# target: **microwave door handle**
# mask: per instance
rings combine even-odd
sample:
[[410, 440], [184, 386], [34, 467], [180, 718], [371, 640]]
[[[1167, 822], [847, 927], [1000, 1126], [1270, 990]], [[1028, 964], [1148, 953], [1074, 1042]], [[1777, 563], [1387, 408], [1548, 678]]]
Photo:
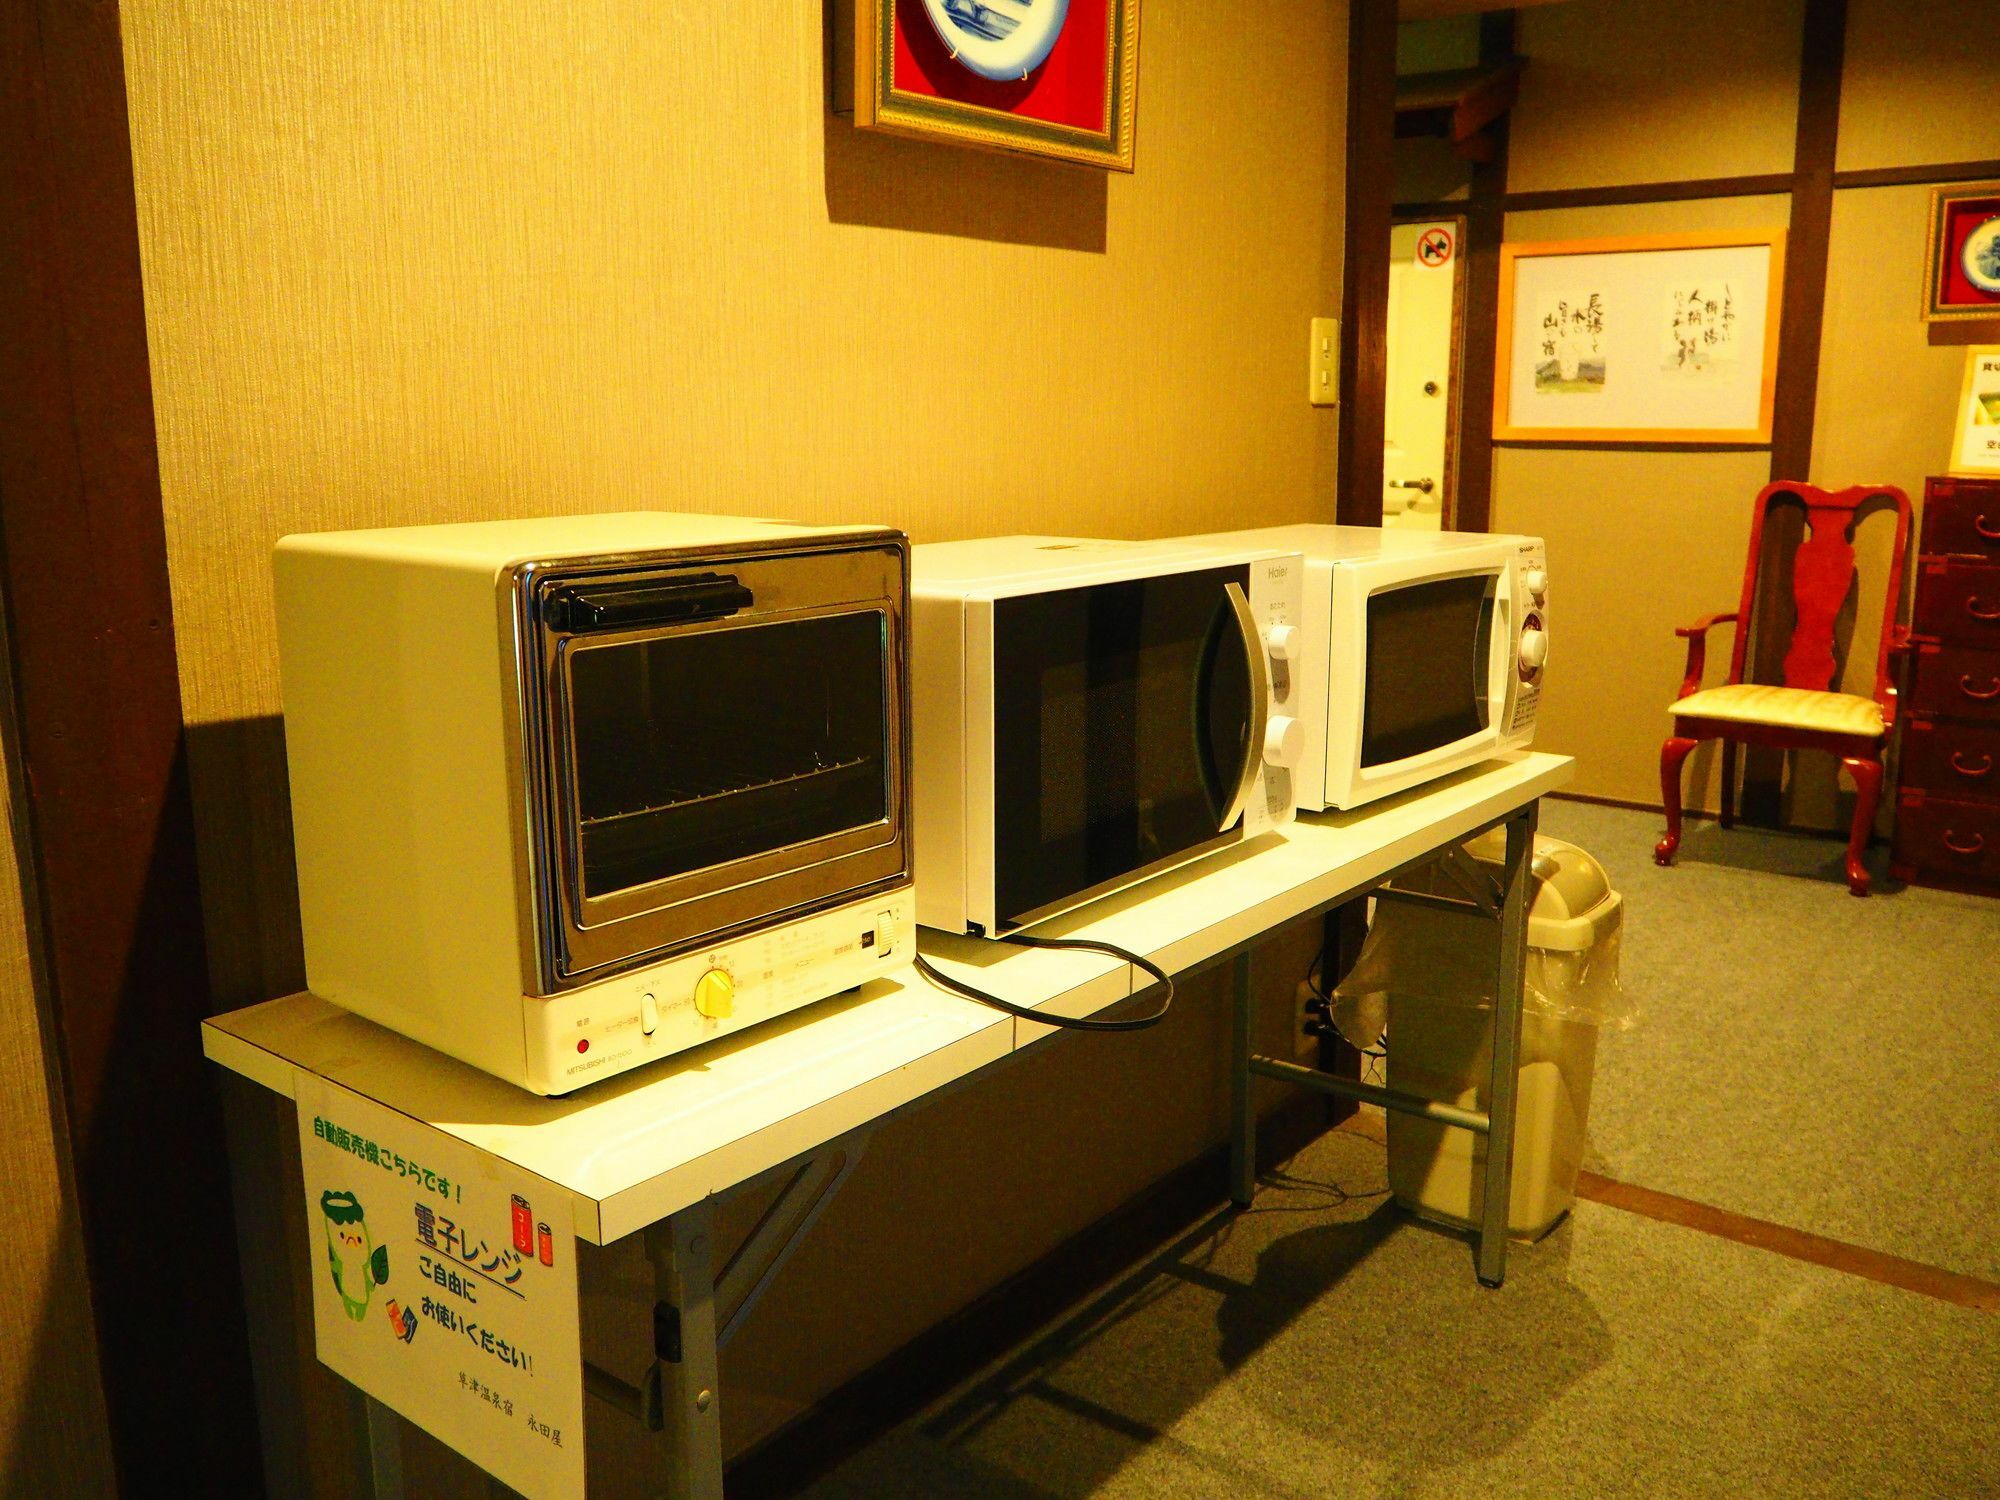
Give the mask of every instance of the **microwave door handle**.
[[1249, 730], [1244, 748], [1244, 759], [1233, 798], [1218, 824], [1218, 832], [1226, 832], [1243, 814], [1257, 786], [1262, 759], [1262, 731], [1270, 716], [1270, 684], [1265, 670], [1261, 638], [1252, 609], [1241, 585], [1231, 581], [1224, 588], [1241, 636], [1251, 685], [1252, 699]]

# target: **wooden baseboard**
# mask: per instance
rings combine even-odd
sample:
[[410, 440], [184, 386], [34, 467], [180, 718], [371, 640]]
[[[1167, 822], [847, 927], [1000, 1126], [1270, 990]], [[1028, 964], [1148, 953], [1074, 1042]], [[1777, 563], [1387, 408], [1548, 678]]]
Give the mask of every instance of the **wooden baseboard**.
[[[1661, 804], [1567, 791], [1555, 791], [1544, 794], [1549, 798], [1655, 814], [1664, 819], [1664, 810]], [[1753, 824], [1739, 815], [1737, 825], [1762, 831], [1799, 834], [1804, 836], [1846, 839], [1848, 833], [1847, 828], [1826, 828], [1803, 825], [1787, 825], [1773, 829], [1765, 829], [1760, 825]], [[1684, 808], [1682, 814], [1684, 821], [1716, 822], [1720, 818], [1717, 812], [1704, 809]]]
[[[816, 1404], [813, 1408], [736, 1459], [727, 1468], [727, 1489], [734, 1500], [789, 1500], [864, 1447], [1018, 1344], [1029, 1331], [1050, 1324], [1226, 1203], [1227, 1142], [1203, 1153]], [[1323, 1098], [1300, 1094], [1259, 1123], [1259, 1170], [1285, 1160], [1327, 1131], [1351, 1110], [1331, 1111]]]

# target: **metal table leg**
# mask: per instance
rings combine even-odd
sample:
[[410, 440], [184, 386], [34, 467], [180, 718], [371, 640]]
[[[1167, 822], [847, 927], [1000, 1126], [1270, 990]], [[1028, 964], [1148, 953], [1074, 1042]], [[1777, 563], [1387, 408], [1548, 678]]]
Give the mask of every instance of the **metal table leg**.
[[372, 1396], [360, 1392], [365, 1414], [365, 1430], [371, 1494], [374, 1500], [402, 1500], [406, 1492], [403, 1477], [400, 1420], [391, 1409]]
[[1232, 968], [1231, 1120], [1232, 1124], [1229, 1181], [1230, 1200], [1239, 1207], [1249, 1207], [1255, 1186], [1256, 1125], [1251, 1082], [1251, 1051], [1254, 1010], [1249, 952], [1236, 956]]
[[1527, 933], [1527, 907], [1534, 839], [1538, 820], [1538, 803], [1531, 803], [1506, 823], [1506, 844], [1493, 1024], [1492, 1061], [1483, 1191], [1476, 1260], [1478, 1280], [1491, 1288], [1504, 1282], [1517, 1102]]
[[663, 1373], [662, 1412], [672, 1439], [667, 1495], [674, 1500], [723, 1500], [723, 1466], [718, 1387], [719, 1372], [714, 1267], [713, 1200], [702, 1200], [648, 1230], [648, 1253], [654, 1265], [657, 1298], [655, 1340]]

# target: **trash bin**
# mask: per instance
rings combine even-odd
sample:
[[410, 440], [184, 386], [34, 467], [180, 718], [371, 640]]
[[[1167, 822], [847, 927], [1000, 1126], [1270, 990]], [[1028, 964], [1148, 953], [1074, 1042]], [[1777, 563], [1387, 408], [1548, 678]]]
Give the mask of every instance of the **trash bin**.
[[[1596, 859], [1562, 840], [1538, 836], [1533, 854], [1509, 1232], [1533, 1238], [1545, 1233], [1570, 1206], [1583, 1157], [1599, 1031], [1605, 1025], [1631, 1023], [1618, 978], [1622, 903]], [[1388, 1087], [1465, 1108], [1485, 1110], [1491, 1071], [1491, 1031], [1498, 925], [1475, 912], [1383, 900], [1354, 969], [1334, 993], [1333, 1019], [1357, 1047], [1385, 1040]], [[1487, 1137], [1392, 1110], [1388, 1113], [1388, 1175], [1396, 1201], [1421, 1216], [1461, 1226], [1475, 1225], [1482, 1208]], [[1442, 895], [1462, 894], [1450, 876], [1432, 865], [1397, 886]], [[1474, 859], [1497, 874], [1504, 860], [1504, 833], [1498, 830], [1465, 846]]]

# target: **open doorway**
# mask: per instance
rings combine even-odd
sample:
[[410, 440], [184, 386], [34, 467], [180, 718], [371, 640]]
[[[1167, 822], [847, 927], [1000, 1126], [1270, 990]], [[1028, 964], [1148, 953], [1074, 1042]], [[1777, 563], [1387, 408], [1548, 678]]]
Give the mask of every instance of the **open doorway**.
[[1464, 220], [1456, 217], [1397, 223], [1391, 229], [1384, 447], [1383, 525], [1390, 527], [1431, 530], [1452, 529], [1455, 507], [1457, 417], [1461, 368]]

